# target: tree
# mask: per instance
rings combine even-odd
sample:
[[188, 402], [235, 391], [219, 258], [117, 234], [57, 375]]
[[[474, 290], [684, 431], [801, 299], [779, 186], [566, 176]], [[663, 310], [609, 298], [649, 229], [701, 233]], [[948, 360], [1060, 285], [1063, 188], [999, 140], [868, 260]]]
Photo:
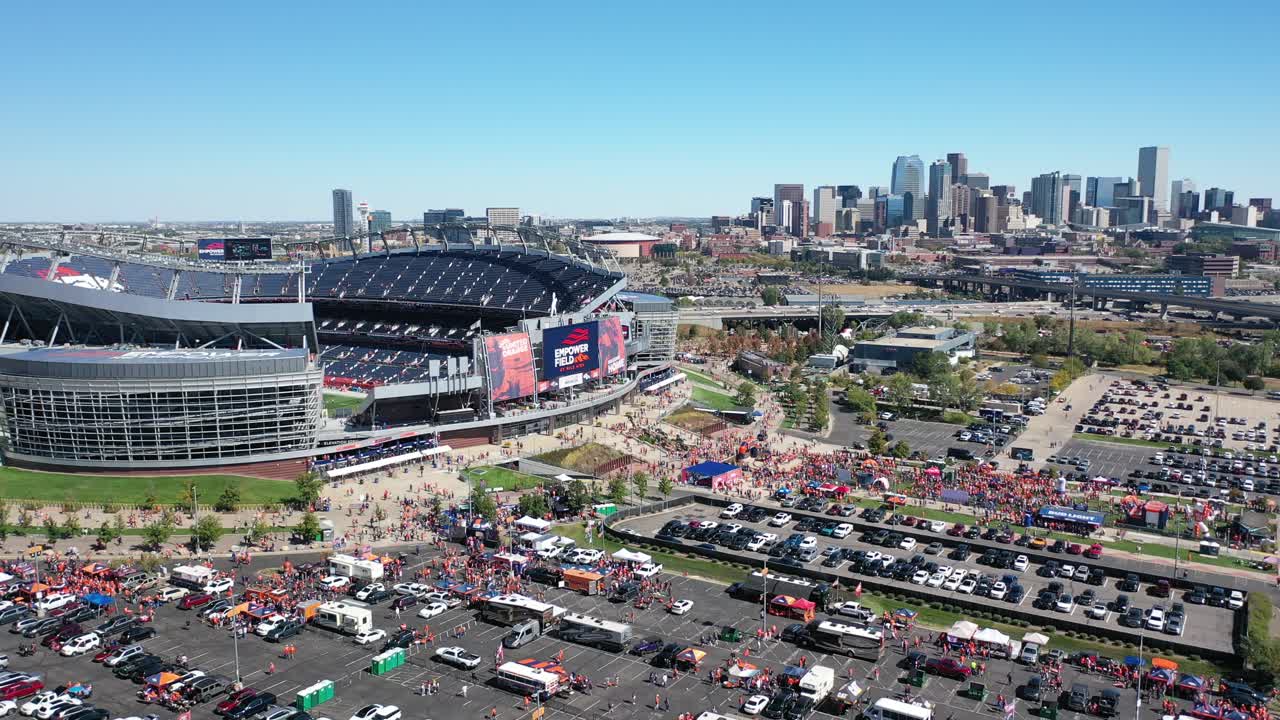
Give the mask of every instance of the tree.
[[891, 376], [887, 383], [887, 397], [890, 403], [896, 406], [901, 412], [914, 402], [913, 378], [908, 374], [899, 372]]
[[97, 534], [97, 540], [99, 544], [104, 546], [110, 543], [120, 536], [115, 529], [108, 521], [104, 520], [98, 529]]
[[177, 506], [181, 511], [190, 514], [194, 514], [196, 507], [196, 503], [198, 499], [196, 482], [189, 480], [184, 483], [183, 492], [180, 501]]
[[1246, 389], [1253, 391], [1261, 390], [1265, 388], [1265, 381], [1260, 377], [1252, 374], [1244, 379], [1243, 384]]
[[735, 404], [742, 407], [754, 407], [756, 391], [754, 385], [747, 381], [743, 381], [738, 385], [736, 395], [734, 399]]
[[868, 451], [875, 455], [884, 455], [888, 441], [883, 431], [876, 429], [872, 433], [868, 439], [867, 444]]
[[173, 533], [174, 529], [173, 525], [165, 519], [162, 518], [145, 527], [142, 535], [145, 545], [154, 550], [158, 550], [163, 544], [169, 540]]
[[295, 534], [304, 544], [308, 544], [312, 543], [321, 531], [319, 520], [313, 511], [307, 511], [303, 515], [299, 522], [295, 528]]
[[629, 491], [625, 479], [618, 475], [610, 478], [608, 485], [608, 495], [611, 501], [616, 505], [620, 505], [624, 503], [627, 497]]
[[471, 508], [473, 513], [482, 517], [487, 521], [492, 522], [496, 521], [498, 508], [496, 503], [490, 495], [478, 490], [471, 495]]
[[69, 513], [64, 520], [61, 528], [62, 534], [64, 538], [71, 538], [80, 534], [81, 528], [79, 522], [74, 513]]
[[673, 483], [671, 479], [664, 475], [658, 482], [658, 491], [664, 498], [669, 496], [673, 489]]
[[580, 479], [574, 479], [568, 484], [564, 502], [573, 513], [579, 513], [585, 508], [590, 500], [590, 494], [585, 483]]
[[764, 305], [769, 306], [777, 306], [780, 302], [780, 294], [778, 290], [775, 286], [766, 286], [761, 289], [761, 297]]
[[223, 533], [220, 519], [216, 515], [207, 514], [199, 518], [192, 530], [192, 544], [198, 550], [207, 550], [213, 548]]
[[237, 481], [226, 485], [214, 505], [215, 511], [227, 513], [235, 511], [241, 501], [241, 489], [240, 482]]
[[255, 518], [251, 525], [246, 529], [246, 539], [251, 544], [257, 544], [263, 541], [269, 535], [271, 528], [260, 518]]
[[961, 379], [955, 374], [946, 374], [931, 380], [929, 386], [930, 399], [945, 411], [956, 405], [960, 390]]
[[308, 471], [299, 475], [295, 480], [295, 484], [297, 493], [294, 500], [297, 505], [301, 508], [313, 507], [318, 501], [324, 486], [324, 481], [319, 474], [313, 471]]
[[113, 535], [117, 540], [123, 536], [125, 532], [126, 526], [125, 520], [120, 512], [116, 512], [113, 519], [112, 524]]
[[909, 445], [904, 441], [898, 441], [892, 448], [891, 453], [895, 458], [904, 459], [910, 457], [911, 451]]
[[518, 504], [519, 511], [524, 515], [536, 518], [541, 518], [548, 514], [549, 508], [546, 496], [541, 493], [531, 493], [524, 493], [519, 499]]
[[9, 526], [8, 528], [9, 508], [4, 502], [0, 501], [0, 541], [6, 540], [8, 536]]
[[632, 477], [632, 483], [637, 497], [642, 504], [647, 495], [649, 480], [649, 476], [644, 471], [634, 473]]
[[44, 533], [50, 543], [55, 542], [61, 537], [62, 531], [51, 515], [45, 518], [43, 525]]
[[952, 370], [949, 360], [943, 353], [933, 352], [926, 352], [915, 355], [910, 366], [910, 371], [926, 382], [931, 383], [942, 377], [950, 374]]
[[845, 401], [848, 406], [856, 412], [863, 413], [874, 412], [876, 408], [876, 404], [874, 396], [869, 392], [861, 387], [852, 384], [845, 392]]

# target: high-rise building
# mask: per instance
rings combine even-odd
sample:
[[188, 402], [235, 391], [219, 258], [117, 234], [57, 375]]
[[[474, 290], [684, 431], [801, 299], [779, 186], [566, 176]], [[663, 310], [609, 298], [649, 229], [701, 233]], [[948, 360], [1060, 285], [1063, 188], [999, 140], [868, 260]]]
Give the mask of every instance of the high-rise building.
[[1182, 218], [1191, 217], [1183, 214], [1181, 205], [1184, 194], [1188, 192], [1194, 192], [1196, 188], [1194, 182], [1190, 179], [1185, 178], [1171, 182], [1170, 205], [1170, 215], [1174, 218]]
[[952, 166], [945, 160], [936, 160], [929, 166], [929, 189], [926, 216], [928, 223], [928, 232], [932, 235], [938, 235], [941, 228], [946, 224], [946, 220], [950, 217], [951, 205]]
[[384, 232], [392, 227], [392, 223], [391, 212], [384, 210], [374, 210], [369, 213], [369, 233], [375, 233]]
[[751, 201], [751, 214], [755, 222], [755, 227], [762, 230], [765, 225], [775, 225], [774, 199], [769, 197], [753, 197]]
[[1183, 219], [1195, 219], [1200, 211], [1200, 194], [1196, 192], [1188, 190], [1183, 192], [1178, 199], [1178, 218]]
[[1258, 222], [1258, 208], [1252, 205], [1237, 205], [1232, 208], [1232, 212], [1230, 218], [1230, 222], [1235, 225], [1251, 227], [1256, 227]]
[[975, 190], [990, 190], [990, 179], [988, 174], [984, 173], [967, 173], [961, 177], [961, 183]]
[[890, 194], [889, 189], [882, 186], [873, 186], [868, 187], [866, 197], [873, 199]]
[[907, 200], [906, 196], [897, 193], [886, 196], [882, 196], [884, 200], [884, 215], [883, 228], [889, 228], [897, 227], [907, 223], [910, 219], [907, 213]]
[[1169, 148], [1165, 147], [1150, 146], [1139, 149], [1138, 179], [1141, 186], [1140, 191], [1142, 195], [1153, 199], [1153, 206], [1156, 211], [1166, 211], [1170, 208], [1168, 194], [1170, 186], [1168, 178]]
[[1037, 216], [1045, 223], [1049, 225], [1062, 225], [1068, 217], [1067, 212], [1071, 188], [1059, 171], [1050, 172], [1043, 174], [1032, 180], [1032, 213]]
[[835, 210], [842, 206], [837, 196], [835, 186], [819, 186], [814, 188], [813, 195], [813, 221], [820, 225], [828, 225], [833, 228], [835, 227]]
[[967, 159], [964, 153], [947, 153], [946, 160], [951, 169], [951, 176], [949, 179], [949, 185], [961, 184], [965, 183], [965, 178], [968, 174], [968, 166]]
[[997, 233], [1003, 230], [999, 227], [998, 198], [989, 192], [975, 191], [980, 193], [974, 202], [976, 209], [974, 221], [974, 228], [976, 232], [987, 233]]
[[803, 199], [797, 200], [783, 199], [776, 212], [776, 224], [784, 232], [798, 238], [807, 237], [809, 203]]
[[838, 185], [836, 188], [836, 193], [843, 208], [856, 208], [858, 201], [864, 196], [858, 185]]
[[1001, 206], [1008, 205], [1016, 198], [1017, 193], [1015, 185], [996, 185], [991, 188], [991, 193], [997, 199], [997, 204]]
[[1120, 206], [1119, 199], [1126, 197], [1134, 197], [1141, 196], [1140, 185], [1138, 181], [1132, 178], [1128, 178], [1113, 185], [1112, 190], [1112, 206], [1116, 207]]
[[1130, 195], [1128, 196], [1118, 196], [1114, 199], [1115, 205], [1111, 210], [1111, 224], [1117, 226], [1143, 226], [1150, 223], [1154, 212], [1154, 201], [1150, 197], [1139, 195]]
[[921, 219], [924, 213], [924, 194], [925, 172], [924, 164], [916, 154], [911, 156], [898, 156], [893, 165], [891, 185], [891, 193], [903, 195], [905, 200], [909, 198], [908, 205], [912, 206], [909, 215], [911, 220]]
[[975, 189], [965, 184], [955, 184], [950, 187], [951, 203], [950, 216], [957, 220], [963, 220], [965, 229], [973, 229], [972, 216], [974, 212], [973, 205], [975, 199], [979, 193], [984, 191]]
[[1212, 187], [1205, 191], [1203, 195], [1203, 205], [1206, 212], [1214, 210], [1218, 210], [1224, 212], [1229, 212], [1234, 203], [1234, 192], [1216, 187]]
[[1091, 176], [1087, 178], [1084, 200], [1084, 204], [1094, 207], [1113, 207], [1114, 191], [1114, 186], [1124, 180], [1120, 177], [1102, 176]]
[[463, 222], [466, 215], [463, 209], [450, 208], [446, 209], [432, 209], [423, 213], [424, 225], [428, 226]]
[[1260, 215], [1268, 212], [1272, 210], [1272, 198], [1249, 198], [1249, 205], [1258, 209]]
[[344, 238], [352, 236], [355, 232], [353, 215], [352, 194], [350, 190], [344, 189], [333, 189], [332, 194], [334, 237]]
[[519, 226], [520, 218], [519, 208], [513, 207], [491, 207], [486, 209], [486, 218], [490, 226]]
[[1063, 218], [1070, 218], [1075, 209], [1080, 205], [1083, 198], [1082, 191], [1082, 179], [1080, 175], [1070, 174], [1063, 174], [1063, 181], [1067, 188], [1066, 192], [1067, 196], [1067, 211]]

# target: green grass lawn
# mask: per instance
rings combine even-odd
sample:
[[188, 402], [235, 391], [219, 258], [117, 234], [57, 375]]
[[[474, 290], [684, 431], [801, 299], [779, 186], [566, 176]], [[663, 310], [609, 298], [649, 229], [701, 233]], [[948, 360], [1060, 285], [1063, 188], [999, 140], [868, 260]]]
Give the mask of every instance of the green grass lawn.
[[354, 412], [365, 399], [364, 397], [357, 397], [340, 394], [329, 393], [325, 393], [323, 397], [326, 411], [332, 411], [342, 409], [349, 409]]
[[693, 403], [697, 405], [711, 408], [717, 410], [728, 410], [735, 407], [734, 397], [699, 386], [693, 388], [691, 398]]
[[200, 504], [213, 504], [228, 485], [239, 484], [242, 504], [251, 505], [281, 503], [295, 496], [296, 488], [292, 482], [232, 475], [166, 476], [143, 477], [123, 476], [77, 475], [31, 471], [6, 467], [0, 469], [0, 496], [7, 500], [52, 503], [73, 502], [95, 504], [115, 503], [122, 504], [142, 504], [152, 490], [158, 504], [175, 504], [182, 501], [186, 483], [195, 481]]
[[[682, 573], [712, 581], [727, 584], [740, 581], [752, 568], [737, 565], [721, 564], [699, 557], [687, 557], [661, 549], [645, 547], [643, 551], [649, 554], [670, 573]], [[933, 608], [920, 602], [900, 601], [865, 590], [858, 601], [879, 613], [900, 608], [909, 608], [919, 613], [917, 624], [935, 630], [947, 629], [958, 620], [971, 618], [962, 613]], [[1112, 657], [1120, 657], [1128, 653], [1126, 646], [1070, 637], [1064, 634], [1049, 632], [1050, 646], [1067, 652], [1092, 651]], [[1222, 675], [1229, 670], [1206, 661], [1195, 661], [1174, 654], [1162, 653], [1160, 655], [1176, 661], [1185, 672]], [[981, 626], [994, 628], [1016, 640], [1038, 628], [1022, 627], [981, 619], [974, 619]], [[583, 525], [556, 526], [552, 532], [574, 539], [581, 546], [588, 546]], [[612, 553], [626, 546], [607, 536], [595, 535], [595, 542], [589, 545]]]
[[473, 482], [482, 483], [488, 488], [501, 488], [506, 491], [533, 489], [542, 485], [545, 479], [498, 466], [481, 466], [463, 470], [463, 475]]
[[680, 370], [685, 373], [691, 383], [721, 389], [725, 389], [724, 384], [705, 374], [681, 365]]

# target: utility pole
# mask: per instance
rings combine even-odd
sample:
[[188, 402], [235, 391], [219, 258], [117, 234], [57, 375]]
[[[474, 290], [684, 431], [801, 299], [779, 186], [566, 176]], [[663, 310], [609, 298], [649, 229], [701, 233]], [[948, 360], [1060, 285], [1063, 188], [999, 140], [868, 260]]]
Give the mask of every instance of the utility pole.
[[1069, 360], [1073, 355], [1075, 324], [1076, 291], [1077, 290], [1078, 278], [1072, 280], [1070, 299], [1069, 318], [1069, 331], [1068, 346], [1066, 356]]

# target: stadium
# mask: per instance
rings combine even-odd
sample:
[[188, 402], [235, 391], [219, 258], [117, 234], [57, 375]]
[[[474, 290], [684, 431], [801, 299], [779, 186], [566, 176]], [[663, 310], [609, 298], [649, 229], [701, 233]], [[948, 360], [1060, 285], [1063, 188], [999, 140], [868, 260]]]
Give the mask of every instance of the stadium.
[[[367, 236], [295, 242], [259, 238], [202, 240], [191, 259], [155, 251], [167, 238], [83, 231], [5, 233], [0, 269], [0, 423], [5, 464], [38, 469], [112, 473], [228, 472], [285, 479], [307, 469], [351, 472], [408, 457], [539, 433], [615, 410], [631, 394], [648, 390], [668, 377], [675, 344], [676, 310], [666, 298], [625, 292], [626, 278], [608, 251], [534, 229], [444, 224]], [[324, 392], [362, 392], [360, 404], [338, 418], [325, 410]], [[288, 261], [301, 244], [328, 251], [325, 259]]]

